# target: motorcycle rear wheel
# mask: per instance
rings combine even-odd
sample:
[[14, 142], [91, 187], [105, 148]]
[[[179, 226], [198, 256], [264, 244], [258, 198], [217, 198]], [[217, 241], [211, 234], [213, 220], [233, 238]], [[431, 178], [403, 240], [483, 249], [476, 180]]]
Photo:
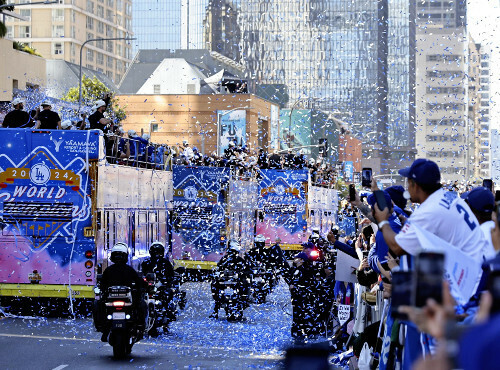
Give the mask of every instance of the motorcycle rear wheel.
[[121, 334], [114, 334], [113, 343], [112, 341], [113, 350], [113, 354], [114, 358], [119, 359], [120, 359], [124, 358], [127, 354], [131, 353], [132, 346], [130, 344], [129, 346], [129, 341], [127, 337], [124, 335], [120, 333]]

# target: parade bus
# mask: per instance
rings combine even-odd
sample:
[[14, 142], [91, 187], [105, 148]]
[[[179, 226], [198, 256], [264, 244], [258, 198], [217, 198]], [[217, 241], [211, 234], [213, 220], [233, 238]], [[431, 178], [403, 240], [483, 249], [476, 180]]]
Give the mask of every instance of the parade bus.
[[40, 297], [51, 298], [94, 298], [93, 287], [97, 277], [107, 267], [109, 251], [116, 242], [125, 242], [130, 248], [130, 262], [135, 268], [148, 253], [148, 248], [152, 241], [168, 242], [168, 203], [172, 198], [172, 172], [167, 171], [112, 164], [106, 159], [102, 132], [98, 130], [83, 131], [3, 129], [0, 139], [0, 295], [3, 302], [12, 298]]

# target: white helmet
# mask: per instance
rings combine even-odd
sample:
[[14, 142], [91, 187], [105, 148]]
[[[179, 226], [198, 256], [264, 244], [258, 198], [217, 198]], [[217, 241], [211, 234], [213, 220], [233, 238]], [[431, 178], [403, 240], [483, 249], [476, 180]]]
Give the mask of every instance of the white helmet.
[[262, 234], [260, 234], [256, 236], [254, 240], [254, 242], [256, 242], [265, 243], [266, 239], [265, 238]]
[[23, 103], [24, 105], [24, 100], [21, 98], [15, 98], [11, 103], [13, 107], [14, 107], [19, 104]]
[[239, 242], [235, 240], [231, 240], [229, 244], [229, 250], [233, 250], [239, 252], [242, 250], [241, 246]]
[[137, 134], [135, 130], [129, 130], [128, 133], [129, 136], [132, 137], [137, 137]]
[[149, 140], [150, 139], [150, 135], [145, 133], [146, 134], [143, 134], [142, 138], [146, 140]]
[[41, 106], [52, 106], [52, 103], [48, 100], [44, 100], [43, 102], [42, 100]]
[[115, 252], [119, 252], [128, 254], [128, 247], [125, 243], [121, 242], [117, 242], [113, 247], [111, 251], [111, 253]]
[[64, 129], [65, 130], [70, 128], [73, 124], [71, 120], [64, 120], [61, 124], [62, 129]]

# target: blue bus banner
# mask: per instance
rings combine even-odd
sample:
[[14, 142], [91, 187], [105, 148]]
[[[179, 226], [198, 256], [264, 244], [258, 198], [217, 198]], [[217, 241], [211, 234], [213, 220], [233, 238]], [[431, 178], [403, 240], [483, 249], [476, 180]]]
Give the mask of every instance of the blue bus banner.
[[267, 242], [273, 243], [278, 240], [284, 244], [299, 244], [306, 241], [307, 222], [306, 207], [307, 201], [306, 186], [309, 174], [307, 170], [261, 170], [261, 180], [259, 186], [259, 194], [258, 205], [259, 215], [257, 221], [257, 234], [263, 234], [266, 238]]
[[173, 205], [172, 228], [172, 254], [175, 259], [189, 259], [199, 261], [218, 261], [225, 250], [226, 238], [226, 209], [227, 205], [225, 195], [228, 189], [230, 173], [229, 168], [173, 166]]
[[[93, 279], [93, 269], [88, 273], [83, 266], [86, 260], [85, 251], [94, 249], [93, 239], [84, 237], [84, 228], [91, 227], [91, 208], [89, 168], [89, 161], [98, 159], [99, 149], [99, 131], [68, 131], [3, 129], [0, 139], [0, 212], [2, 231], [0, 237], [0, 283], [23, 283], [66, 284], [70, 282], [69, 275], [71, 270], [71, 284], [85, 284]], [[80, 263], [82, 268], [71, 268], [71, 263]]]

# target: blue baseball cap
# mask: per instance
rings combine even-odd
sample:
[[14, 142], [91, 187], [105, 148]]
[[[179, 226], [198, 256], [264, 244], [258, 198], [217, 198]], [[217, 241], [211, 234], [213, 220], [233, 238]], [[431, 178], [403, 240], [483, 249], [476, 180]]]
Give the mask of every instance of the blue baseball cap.
[[411, 166], [403, 169], [399, 170], [399, 174], [404, 177], [414, 180], [418, 184], [424, 184], [428, 185], [439, 184], [441, 179], [440, 175], [440, 171], [438, 165], [434, 162], [427, 159], [420, 158], [415, 160]]
[[390, 197], [395, 204], [402, 209], [406, 209], [405, 208], [407, 204], [407, 199], [405, 199], [403, 193], [404, 195], [405, 189], [401, 186], [391, 186], [384, 190], [386, 192], [390, 195]]
[[483, 187], [477, 187], [472, 189], [467, 196], [466, 200], [470, 207], [474, 210], [478, 212], [492, 212], [495, 207], [495, 200], [493, 194], [489, 188]]
[[[389, 208], [393, 208], [392, 205], [392, 200], [390, 194], [386, 191], [388, 190], [385, 190], [383, 191], [386, 203], [389, 207]], [[376, 202], [376, 199], [374, 194], [370, 194], [367, 198], [368, 205], [369, 204], [373, 208]]]

